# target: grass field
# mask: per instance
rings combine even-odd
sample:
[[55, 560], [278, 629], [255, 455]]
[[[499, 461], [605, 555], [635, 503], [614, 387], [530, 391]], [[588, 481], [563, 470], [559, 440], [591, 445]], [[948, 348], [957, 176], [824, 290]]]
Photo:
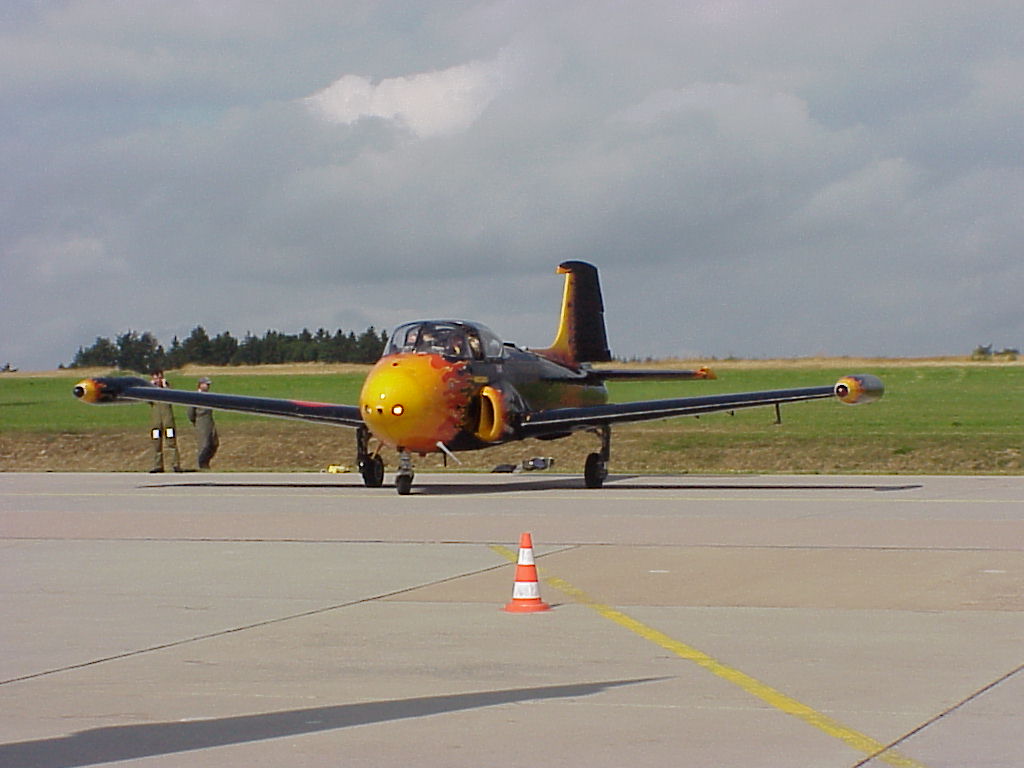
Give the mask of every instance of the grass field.
[[[616, 427], [612, 450], [612, 472], [775, 473], [922, 473], [1021, 474], [1024, 443], [1024, 365], [958, 362], [872, 361], [790, 361], [747, 363], [740, 361], [717, 364], [718, 381], [619, 383], [609, 387], [615, 401], [829, 384], [843, 374], [865, 370], [883, 378], [887, 393], [879, 403], [852, 408], [835, 402], [800, 403], [782, 408], [783, 423], [776, 426], [774, 409], [764, 408]], [[145, 405], [90, 407], [75, 401], [69, 390], [83, 372], [61, 372], [50, 375], [4, 374], [0, 379], [0, 471], [138, 471], [146, 468], [148, 409]], [[319, 470], [330, 464], [352, 464], [355, 453], [351, 430], [219, 412], [217, 420], [223, 446], [213, 466], [219, 470]], [[191, 370], [169, 376], [172, 386], [192, 389], [199, 374], [212, 375], [216, 391], [345, 403], [355, 403], [366, 368], [303, 366], [280, 369]], [[482, 470], [534, 456], [554, 456], [556, 471], [579, 472], [585, 454], [594, 449], [596, 438], [579, 434], [564, 441], [532, 441], [461, 455], [466, 470]], [[177, 409], [183, 466], [194, 467], [194, 439], [183, 409]], [[436, 456], [416, 461], [419, 469], [439, 467]]]

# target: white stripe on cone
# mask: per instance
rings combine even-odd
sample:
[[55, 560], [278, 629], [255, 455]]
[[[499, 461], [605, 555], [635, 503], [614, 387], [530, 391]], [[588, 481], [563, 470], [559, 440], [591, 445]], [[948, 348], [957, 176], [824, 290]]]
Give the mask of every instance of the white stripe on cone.
[[537, 582], [515, 582], [512, 597], [514, 599], [540, 599], [539, 586]]

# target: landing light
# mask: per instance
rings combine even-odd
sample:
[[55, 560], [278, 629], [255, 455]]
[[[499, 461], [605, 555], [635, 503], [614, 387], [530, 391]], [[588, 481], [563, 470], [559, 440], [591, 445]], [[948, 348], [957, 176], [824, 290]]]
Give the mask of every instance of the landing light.
[[394, 416], [401, 416], [404, 412], [404, 408], [401, 404], [397, 404], [392, 407], [391, 411]]

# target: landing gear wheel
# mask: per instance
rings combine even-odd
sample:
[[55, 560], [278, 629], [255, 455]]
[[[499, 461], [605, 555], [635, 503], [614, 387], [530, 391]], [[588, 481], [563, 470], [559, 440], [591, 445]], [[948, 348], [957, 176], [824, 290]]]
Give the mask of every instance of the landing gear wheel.
[[399, 456], [398, 471], [395, 480], [396, 489], [399, 495], [408, 495], [411, 489], [414, 476], [414, 469], [411, 454], [403, 448], [399, 446]]
[[365, 487], [378, 488], [383, 485], [384, 477], [384, 463], [380, 456], [368, 456], [360, 462], [359, 469], [364, 481]]
[[585, 486], [588, 488], [601, 488], [607, 475], [607, 466], [600, 453], [592, 453], [587, 456], [585, 464], [584, 474]]
[[372, 453], [370, 449], [370, 431], [364, 426], [360, 426], [356, 434], [356, 456], [358, 469], [364, 481], [364, 486], [373, 488], [382, 487], [384, 479], [384, 462], [378, 453]]

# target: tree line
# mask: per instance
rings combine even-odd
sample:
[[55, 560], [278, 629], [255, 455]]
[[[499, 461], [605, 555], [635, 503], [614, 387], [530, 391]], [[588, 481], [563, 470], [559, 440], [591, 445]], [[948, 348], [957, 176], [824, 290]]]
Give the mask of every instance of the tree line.
[[387, 341], [387, 333], [376, 331], [372, 325], [359, 335], [339, 329], [332, 334], [320, 327], [315, 333], [304, 328], [299, 334], [286, 334], [270, 329], [261, 337], [248, 333], [239, 341], [226, 330], [211, 338], [203, 326], [197, 326], [183, 342], [176, 336], [166, 350], [151, 332], [128, 330], [113, 339], [99, 336], [89, 348], [80, 346], [68, 368], [105, 367], [146, 372], [156, 369], [173, 370], [190, 363], [220, 366], [307, 362], [340, 362], [371, 363], [378, 359]]

